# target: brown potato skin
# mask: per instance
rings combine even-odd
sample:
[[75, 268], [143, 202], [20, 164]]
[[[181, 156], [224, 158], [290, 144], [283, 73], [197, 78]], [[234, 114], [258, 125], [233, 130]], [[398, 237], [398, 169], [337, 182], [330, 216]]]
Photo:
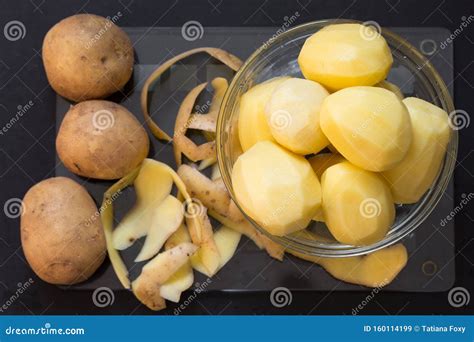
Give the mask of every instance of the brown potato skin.
[[[149, 141], [146, 131], [137, 119], [125, 107], [109, 101], [99, 100], [91, 100], [82, 102], [71, 107], [65, 116], [58, 132], [56, 143], [57, 153], [64, 165], [72, 172], [78, 175], [90, 178], [108, 180], [121, 178], [138, 166], [148, 154], [149, 148]], [[113, 115], [112, 124], [97, 127], [100, 115]]]
[[122, 89], [132, 75], [134, 58], [133, 47], [129, 38], [125, 32], [106, 18], [90, 14], [79, 14], [64, 19], [52, 27], [45, 36], [42, 49], [43, 62], [48, 80], [53, 89], [60, 95], [70, 100], [77, 102], [90, 99], [97, 99], [104, 98]]
[[28, 262], [35, 273], [43, 280], [49, 283], [67, 285], [78, 283], [84, 281], [90, 277], [102, 263], [106, 254], [106, 243], [101, 221], [96, 205], [85, 189], [73, 180], [63, 177], [55, 177], [44, 180], [30, 188], [23, 199], [24, 211], [21, 217], [21, 240], [24, 253]]

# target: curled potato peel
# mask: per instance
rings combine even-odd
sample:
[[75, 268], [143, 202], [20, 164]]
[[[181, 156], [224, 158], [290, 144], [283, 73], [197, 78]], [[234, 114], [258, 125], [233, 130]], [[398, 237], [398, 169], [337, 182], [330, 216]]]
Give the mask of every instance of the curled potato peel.
[[133, 280], [132, 287], [133, 292], [140, 301], [152, 310], [160, 310], [166, 307], [165, 299], [161, 296], [160, 289], [162, 285], [166, 283], [180, 268], [188, 262], [190, 257], [197, 251], [198, 247], [190, 243], [182, 243], [172, 248], [159, 254], [144, 266], [141, 273], [136, 280]]
[[158, 67], [148, 78], [145, 82], [141, 92], [141, 107], [147, 124], [154, 135], [159, 139], [169, 141], [173, 139], [165, 132], [153, 121], [148, 108], [148, 95], [151, 84], [155, 81], [167, 70], [178, 61], [197, 53], [206, 53], [223, 63], [236, 72], [242, 64], [241, 60], [235, 56], [223, 50], [216, 48], [204, 47], [190, 50], [182, 53], [168, 60]]
[[[163, 298], [177, 303], [180, 299], [181, 293], [191, 287], [194, 281], [194, 276], [192, 267], [189, 260], [160, 287], [160, 294]], [[191, 242], [191, 238], [187, 229], [183, 223], [170, 237], [166, 242], [165, 246], [165, 250], [168, 250], [182, 243], [187, 243]]]
[[[130, 281], [128, 277], [128, 271], [117, 249], [115, 249], [113, 242], [113, 199], [116, 194], [134, 182], [138, 176], [143, 163], [142, 165], [121, 179], [105, 192], [100, 212], [106, 240], [108, 254], [115, 272], [119, 280], [124, 287], [130, 289]], [[173, 169], [163, 163], [150, 159], [145, 159], [144, 163], [152, 163], [158, 169], [170, 175], [178, 189], [180, 194], [185, 200], [192, 201], [186, 189], [185, 185]], [[202, 234], [202, 222], [195, 217], [186, 217], [187, 223], [193, 225], [193, 243], [200, 245]]]
[[408, 257], [406, 249], [402, 243], [396, 245], [384, 248], [364, 256], [360, 256], [340, 258], [327, 258], [312, 256], [288, 250], [289, 253], [297, 257], [320, 265], [329, 273], [334, 277], [343, 281], [368, 287], [382, 287], [392, 282], [399, 273], [406, 265]]
[[130, 281], [128, 277], [128, 271], [118, 251], [114, 248], [112, 239], [113, 227], [113, 199], [115, 195], [128, 186], [136, 179], [140, 170], [140, 167], [137, 168], [121, 179], [113, 185], [104, 193], [103, 200], [100, 210], [101, 219], [106, 240], [107, 251], [113, 268], [120, 282], [126, 289], [130, 289]]

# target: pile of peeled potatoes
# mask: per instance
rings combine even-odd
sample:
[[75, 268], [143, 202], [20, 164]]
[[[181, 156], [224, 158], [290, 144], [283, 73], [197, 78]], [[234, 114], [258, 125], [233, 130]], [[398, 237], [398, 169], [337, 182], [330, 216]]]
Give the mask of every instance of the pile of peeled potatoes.
[[[28, 263], [40, 279], [53, 284], [73, 284], [85, 281], [95, 273], [107, 255], [121, 284], [152, 310], [166, 308], [166, 301], [179, 302], [181, 293], [193, 285], [194, 270], [212, 277], [232, 258], [243, 234], [271, 257], [283, 261], [286, 249], [262, 234], [248, 222], [227, 191], [216, 164], [216, 119], [229, 82], [223, 78], [209, 80], [213, 95], [206, 112], [193, 113], [198, 96], [208, 87], [205, 81], [186, 94], [175, 117], [173, 133], [164, 132], [154, 120], [160, 113], [149, 108], [148, 94], [153, 87], [158, 92], [160, 76], [176, 63], [196, 53], [206, 53], [236, 72], [242, 63], [237, 57], [220, 49], [203, 47], [184, 52], [163, 63], [141, 84], [141, 115], [155, 138], [172, 144], [177, 169], [148, 157], [150, 140], [147, 131], [131, 112], [119, 104], [102, 99], [123, 89], [133, 73], [134, 51], [129, 37], [109, 19], [89, 14], [78, 14], [60, 21], [45, 36], [42, 50], [44, 66], [50, 85], [61, 96], [72, 102], [57, 133], [56, 147], [59, 158], [67, 169], [87, 181], [117, 181], [105, 192], [99, 208], [83, 186], [66, 177], [49, 178], [35, 185], [26, 193], [21, 221], [21, 241]], [[403, 97], [399, 89], [384, 80], [392, 64], [391, 52], [383, 37], [365, 41], [359, 33], [360, 24], [340, 24], [326, 27], [308, 38], [297, 60], [306, 79], [281, 77], [253, 86], [241, 99], [238, 127], [242, 153], [233, 167], [232, 182], [239, 204], [247, 214], [275, 236], [305, 231], [311, 220], [324, 221], [336, 240], [346, 244], [365, 245], [383, 239], [394, 219], [394, 203], [416, 203], [432, 184], [443, 159], [449, 137], [448, 116], [443, 110], [420, 99]], [[407, 263], [407, 251], [401, 243], [364, 256], [341, 258], [322, 258], [287, 252], [320, 265], [337, 279], [376, 288], [390, 283]], [[134, 261], [145, 263], [138, 278], [131, 279], [120, 253], [142, 238], [142, 247]], [[114, 218], [114, 202], [126, 187], [134, 187], [136, 202], [119, 223]], [[379, 207], [378, 216], [365, 215], [359, 208], [365, 200], [375, 201]], [[202, 134], [206, 141], [198, 145], [190, 136], [191, 132]], [[279, 116], [283, 115], [288, 124], [278, 126]], [[222, 225], [212, 228], [210, 216]], [[328, 148], [332, 153], [319, 153]]]

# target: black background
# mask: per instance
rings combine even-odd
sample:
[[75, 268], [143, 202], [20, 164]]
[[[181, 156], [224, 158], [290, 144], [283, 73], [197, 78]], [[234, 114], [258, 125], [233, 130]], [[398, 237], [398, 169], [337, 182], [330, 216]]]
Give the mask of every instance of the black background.
[[[54, 174], [54, 149], [55, 95], [47, 83], [40, 57], [42, 40], [48, 29], [62, 18], [80, 12], [92, 13], [107, 16], [121, 11], [124, 15], [120, 22], [120, 26], [180, 26], [190, 20], [197, 20], [204, 26], [279, 26], [285, 16], [296, 11], [300, 12], [299, 22], [341, 17], [364, 21], [373, 20], [384, 26], [430, 27], [439, 26], [454, 31], [466, 16], [473, 15], [473, 0], [455, 1], [442, 0], [424, 1], [381, 0], [377, 1], [321, 1], [313, 0], [285, 1], [252, 1], [248, 0], [230, 1], [146, 1], [132, 0], [110, 1], [62, 1], [26, 0], [4, 1], [0, 2], [0, 28], [13, 19], [25, 24], [27, 33], [23, 40], [12, 42], [0, 35], [0, 122], [2, 126], [10, 119], [18, 106], [34, 101], [33, 109], [5, 134], [0, 136], [0, 204], [13, 197], [21, 198], [31, 185]], [[116, 292], [114, 305], [98, 309], [91, 300], [91, 293], [86, 291], [66, 291], [40, 281], [25, 264], [19, 240], [19, 219], [12, 220], [2, 214], [0, 230], [0, 303], [6, 302], [18, 285], [8, 279], [34, 279], [34, 285], [7, 309], [6, 314], [148, 314], [153, 313], [139, 304], [132, 294], [125, 291]], [[182, 314], [351, 314], [351, 310], [361, 302], [369, 292], [307, 292], [293, 292], [293, 300], [290, 306], [279, 309], [271, 305], [268, 292], [229, 293], [215, 292], [202, 294], [184, 310]], [[447, 293], [381, 293], [363, 309], [363, 314], [471, 314], [473, 304], [454, 309], [447, 301]], [[474, 65], [473, 61], [474, 31], [472, 24], [454, 41], [454, 99], [456, 108], [464, 110], [469, 114], [473, 114]], [[473, 205], [469, 204], [455, 219], [456, 231], [456, 286], [462, 286], [473, 294], [474, 226]], [[474, 123], [460, 131], [460, 146], [455, 174], [455, 203], [460, 203], [462, 193], [473, 193], [474, 164], [473, 143]], [[174, 305], [168, 309], [159, 313], [173, 314]]]

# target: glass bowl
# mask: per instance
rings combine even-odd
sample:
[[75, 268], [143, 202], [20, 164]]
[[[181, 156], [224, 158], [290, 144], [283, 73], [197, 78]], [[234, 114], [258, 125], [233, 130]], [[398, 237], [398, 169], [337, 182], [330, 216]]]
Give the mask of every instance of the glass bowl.
[[[301, 237], [305, 234], [294, 234], [282, 237], [273, 236], [247, 215], [238, 202], [233, 189], [231, 177], [233, 165], [241, 152], [237, 129], [239, 98], [252, 86], [277, 76], [287, 75], [295, 77], [303, 77], [297, 62], [299, 51], [308, 37], [327, 25], [338, 23], [357, 22], [350, 20], [322, 20], [300, 25], [274, 37], [251, 55], [235, 75], [226, 93], [221, 106], [217, 126], [217, 152], [219, 167], [223, 180], [233, 200], [251, 223], [261, 232], [285, 247], [304, 254], [327, 257], [343, 257], [367, 254], [396, 243], [416, 229], [429, 215], [438, 203], [446, 189], [455, 166], [458, 144], [457, 130], [452, 131], [445, 158], [435, 182], [418, 203], [411, 205], [399, 205], [396, 209], [396, 219], [385, 238], [375, 244], [364, 246], [354, 246], [341, 244], [332, 237], [323, 223], [313, 221], [307, 229], [312, 230], [311, 238]], [[404, 96], [415, 96], [426, 100], [444, 109], [449, 114], [455, 109], [445, 84], [437, 72], [425, 57], [415, 48], [402, 38], [386, 29], [382, 29], [381, 33], [385, 38], [392, 51], [394, 62], [388, 79], [395, 83], [403, 90], [409, 88], [410, 92], [404, 91]]]

